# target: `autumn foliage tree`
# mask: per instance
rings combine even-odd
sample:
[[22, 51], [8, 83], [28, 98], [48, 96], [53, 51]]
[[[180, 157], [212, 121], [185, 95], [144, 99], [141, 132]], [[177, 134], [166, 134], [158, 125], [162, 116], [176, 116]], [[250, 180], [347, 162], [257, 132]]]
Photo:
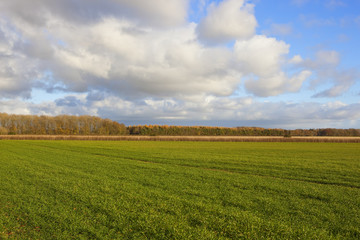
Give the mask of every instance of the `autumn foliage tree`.
[[62, 115], [53, 117], [49, 116], [23, 115], [19, 115], [0, 113], [0, 134], [22, 134], [29, 135], [27, 134], [44, 135], [127, 135], [127, 130], [125, 125], [111, 120], [92, 116], [76, 116]]
[[360, 136], [360, 129], [298, 129], [294, 130], [276, 129], [272, 129], [256, 127], [235, 127], [231, 128], [223, 127], [190, 126], [186, 126], [150, 125], [137, 125], [135, 126], [128, 126], [128, 131], [130, 135], [167, 136], [283, 136], [287, 137], [294, 136]]
[[8, 133], [8, 129], [7, 129], [4, 127], [0, 127], [0, 135], [7, 135]]
[[76, 116], [62, 115], [53, 117], [47, 116], [25, 115], [19, 115], [0, 113], [0, 135], [13, 134], [23, 134], [28, 135], [32, 134], [39, 135], [125, 135], [162, 136], [289, 136], [360, 136], [360, 129], [335, 129], [331, 128], [319, 129], [298, 129], [292, 130], [263, 128], [257, 127], [235, 127], [231, 128], [227, 127], [186, 126], [150, 125], [145, 125], [127, 126], [114, 121], [93, 116]]

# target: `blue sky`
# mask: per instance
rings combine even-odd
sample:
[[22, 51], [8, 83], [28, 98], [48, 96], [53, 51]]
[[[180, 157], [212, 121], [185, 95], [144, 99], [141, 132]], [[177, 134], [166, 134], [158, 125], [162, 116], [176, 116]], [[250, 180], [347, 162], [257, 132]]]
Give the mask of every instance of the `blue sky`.
[[[283, 40], [291, 45], [291, 52], [294, 54], [299, 54], [304, 58], [315, 59], [317, 51], [336, 51], [339, 55], [339, 63], [336, 67], [340, 71], [350, 71], [360, 69], [360, 63], [357, 58], [360, 54], [360, 48], [357, 46], [360, 39], [360, 27], [359, 22], [360, 2], [355, 0], [345, 1], [334, 0], [332, 1], [274, 1], [275, 4], [269, 6], [269, 1], [259, 1], [256, 8], [256, 15], [259, 22], [258, 33], [265, 32], [272, 27], [272, 24], [283, 24], [290, 26], [291, 34], [279, 34], [273, 33], [273, 36]], [[333, 83], [331, 81], [316, 88], [311, 90], [304, 88], [298, 94], [298, 101], [305, 100], [325, 103], [329, 101], [339, 101], [350, 104], [358, 101], [360, 89], [359, 81], [357, 79], [348, 91], [331, 98], [322, 97], [314, 99], [313, 96], [320, 89], [325, 89], [331, 87]], [[354, 78], [359, 79], [358, 72]], [[317, 79], [316, 75], [311, 78]], [[308, 85], [304, 84], [305, 88]]]
[[0, 112], [20, 114], [53, 115], [65, 114], [80, 115], [95, 115], [123, 122], [128, 125], [139, 124], [246, 126], [289, 128], [360, 128], [360, 68], [358, 43], [360, 39], [360, 0], [297, 0], [281, 1], [255, 0], [251, 1], [237, 0], [154, 0], [145, 2], [141, 0], [62, 0], [38, 0], [30, 2], [25, 0], [3, 0], [0, 4]]

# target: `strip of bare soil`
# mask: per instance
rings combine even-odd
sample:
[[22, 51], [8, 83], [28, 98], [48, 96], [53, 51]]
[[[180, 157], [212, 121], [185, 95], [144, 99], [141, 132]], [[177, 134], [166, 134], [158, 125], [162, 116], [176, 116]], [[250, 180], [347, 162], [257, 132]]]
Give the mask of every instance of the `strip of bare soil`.
[[360, 143], [360, 137], [300, 137], [264, 136], [98, 136], [92, 135], [88, 136], [72, 135], [0, 135], [0, 140], [88, 140], [111, 141], [202, 141], [225, 142], [329, 142], [352, 143]]

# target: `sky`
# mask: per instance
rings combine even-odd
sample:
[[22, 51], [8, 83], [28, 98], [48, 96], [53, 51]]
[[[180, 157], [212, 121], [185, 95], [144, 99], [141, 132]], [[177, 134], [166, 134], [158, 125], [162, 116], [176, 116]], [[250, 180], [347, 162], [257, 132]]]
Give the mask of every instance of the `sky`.
[[222, 126], [228, 127], [247, 126], [294, 129], [299, 128], [360, 128], [360, 0], [350, 0], [193, 0], [0, 0], [0, 112], [13, 114], [58, 115], [92, 115], [119, 121], [127, 125], [150, 124]]

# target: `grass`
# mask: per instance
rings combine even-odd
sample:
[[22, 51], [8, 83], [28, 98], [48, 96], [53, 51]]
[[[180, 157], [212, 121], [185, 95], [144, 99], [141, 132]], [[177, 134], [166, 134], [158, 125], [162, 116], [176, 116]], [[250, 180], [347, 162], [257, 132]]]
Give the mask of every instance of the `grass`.
[[360, 239], [360, 146], [354, 143], [284, 143], [194, 142], [120, 141], [16, 141], [0, 140], [0, 239], [229, 239]]

